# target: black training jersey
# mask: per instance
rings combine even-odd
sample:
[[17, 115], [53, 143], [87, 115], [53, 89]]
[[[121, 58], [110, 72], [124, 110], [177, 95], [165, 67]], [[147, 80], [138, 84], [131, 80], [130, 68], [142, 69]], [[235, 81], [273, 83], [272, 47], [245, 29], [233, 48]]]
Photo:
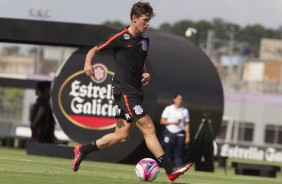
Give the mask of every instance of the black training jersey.
[[106, 49], [113, 49], [114, 53], [115, 65], [115, 74], [113, 78], [113, 83], [114, 87], [121, 87], [123, 91], [129, 94], [136, 94], [143, 95], [141, 79], [143, 71], [146, 56], [148, 51], [149, 45], [149, 38], [143, 35], [137, 36], [133, 36], [128, 32], [127, 28], [125, 28], [109, 36], [109, 38], [102, 42], [97, 45], [98, 51], [102, 51]]

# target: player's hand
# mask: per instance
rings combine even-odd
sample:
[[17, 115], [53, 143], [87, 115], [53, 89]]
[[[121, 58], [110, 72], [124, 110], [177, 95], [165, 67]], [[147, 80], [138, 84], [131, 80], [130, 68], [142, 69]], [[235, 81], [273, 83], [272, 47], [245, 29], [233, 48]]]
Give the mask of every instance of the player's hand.
[[181, 122], [179, 121], [172, 123], [173, 125], [177, 125]]
[[150, 74], [145, 72], [145, 73], [142, 74], [142, 78], [141, 81], [143, 86], [147, 85], [149, 83], [150, 79]]
[[84, 67], [84, 71], [87, 76], [94, 76], [95, 77], [92, 65], [86, 62]]
[[185, 138], [185, 144], [189, 144], [190, 143], [190, 139], [187, 135]]

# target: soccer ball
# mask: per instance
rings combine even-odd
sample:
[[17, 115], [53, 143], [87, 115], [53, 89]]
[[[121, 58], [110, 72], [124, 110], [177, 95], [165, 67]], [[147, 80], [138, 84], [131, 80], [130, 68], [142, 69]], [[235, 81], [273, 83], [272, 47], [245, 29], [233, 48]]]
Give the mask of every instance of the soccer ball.
[[153, 159], [149, 158], [145, 158], [141, 160], [137, 163], [135, 170], [137, 176], [140, 180], [145, 181], [150, 181], [150, 182], [154, 180], [158, 177], [160, 169], [158, 163]]

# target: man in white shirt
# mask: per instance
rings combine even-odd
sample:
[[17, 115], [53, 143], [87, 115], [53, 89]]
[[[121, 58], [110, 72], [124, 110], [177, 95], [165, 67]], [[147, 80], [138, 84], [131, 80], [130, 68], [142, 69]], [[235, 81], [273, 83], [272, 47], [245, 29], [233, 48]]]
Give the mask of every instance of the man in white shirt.
[[176, 164], [176, 165], [184, 163], [185, 145], [189, 144], [190, 140], [189, 120], [189, 113], [188, 109], [182, 106], [183, 99], [183, 95], [178, 93], [176, 95], [175, 93], [173, 100], [173, 104], [170, 105], [165, 108], [163, 112], [161, 117], [160, 124], [165, 126], [165, 129], [163, 133], [163, 142], [164, 150], [170, 160]]

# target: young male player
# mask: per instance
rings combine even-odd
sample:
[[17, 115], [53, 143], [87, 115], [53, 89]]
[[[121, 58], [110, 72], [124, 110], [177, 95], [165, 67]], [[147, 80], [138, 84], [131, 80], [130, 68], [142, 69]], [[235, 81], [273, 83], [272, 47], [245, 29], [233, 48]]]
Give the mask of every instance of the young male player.
[[153, 15], [153, 10], [149, 3], [142, 2], [138, 2], [133, 4], [130, 15], [131, 21], [131, 25], [113, 34], [103, 42], [90, 49], [86, 56], [84, 70], [87, 76], [95, 76], [91, 63], [96, 54], [107, 49], [113, 49], [115, 62], [115, 74], [112, 81], [113, 87], [113, 96], [118, 106], [117, 111], [117, 125], [114, 133], [110, 133], [96, 140], [89, 144], [79, 144], [74, 147], [74, 158], [72, 162], [72, 169], [76, 172], [79, 168], [80, 163], [88, 153], [96, 151], [126, 142], [135, 124], [143, 135], [148, 148], [158, 160], [159, 162], [164, 168], [169, 179], [173, 181], [182, 174], [184, 174], [193, 165], [190, 163], [180, 166], [174, 166], [167, 157], [164, 152], [156, 135], [155, 128], [152, 120], [144, 108], [143, 103], [144, 94], [142, 90], [142, 85], [147, 85], [150, 79], [150, 74], [145, 71], [145, 59], [147, 55], [149, 46], [149, 39], [142, 34], [148, 29], [150, 20]]

